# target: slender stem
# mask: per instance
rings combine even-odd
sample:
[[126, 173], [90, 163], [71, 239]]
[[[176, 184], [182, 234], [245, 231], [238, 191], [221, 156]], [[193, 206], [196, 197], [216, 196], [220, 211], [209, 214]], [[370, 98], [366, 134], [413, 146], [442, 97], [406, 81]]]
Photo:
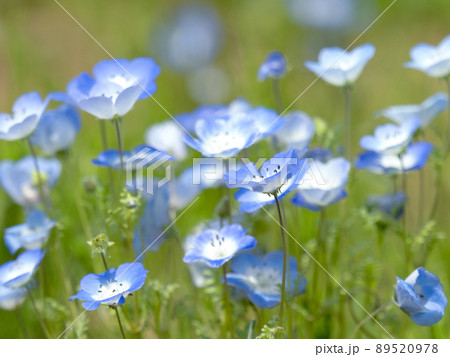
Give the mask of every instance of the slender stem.
[[376, 315], [383, 310], [389, 306], [393, 304], [393, 302], [391, 301], [382, 305], [375, 310], [371, 313], [358, 324], [355, 328], [350, 338], [353, 339], [354, 339], [356, 334], [361, 327], [368, 321], [372, 319]]
[[37, 179], [38, 188], [40, 196], [40, 199], [44, 205], [47, 211], [49, 210], [49, 205], [46, 197], [42, 180], [41, 172], [39, 167], [39, 163], [37, 157], [34, 147], [30, 139], [30, 137], [27, 137], [27, 143], [29, 147], [29, 150], [32, 156], [33, 162], [35, 168]]
[[26, 286], [27, 292], [28, 290], [28, 295], [30, 299], [30, 301], [35, 312], [37, 318], [45, 335], [47, 339], [51, 339], [52, 338], [50, 334], [44, 319], [43, 318], [38, 309], [34, 299], [32, 295], [31, 291], [28, 286]]
[[346, 86], [344, 90], [345, 94], [345, 120], [344, 118], [345, 123], [346, 137], [346, 156], [348, 160], [351, 160], [351, 146], [352, 148], [351, 141], [351, 88], [350, 86]]
[[286, 275], [286, 245], [284, 233], [284, 228], [282, 215], [280, 205], [277, 194], [274, 194], [275, 199], [278, 213], [281, 232], [281, 236], [283, 255], [283, 266], [281, 290], [281, 296], [279, 316], [279, 327], [282, 327], [283, 322], [283, 318], [284, 306], [286, 298], [285, 297]]
[[[403, 221], [403, 227], [405, 255], [405, 266], [408, 272], [410, 260], [410, 253], [408, 241], [407, 236], [407, 222], [406, 218], [407, 214], [407, 202], [406, 199], [404, 204]], [[407, 183], [406, 172], [401, 155], [399, 155], [400, 165], [401, 163], [402, 179], [402, 188], [405, 195], [406, 197], [407, 193]]]
[[280, 80], [278, 79], [273, 79], [272, 82], [272, 86], [275, 104], [275, 108], [276, 108], [278, 114], [281, 114], [283, 110], [283, 105], [281, 91], [280, 84]]
[[105, 256], [103, 252], [101, 252], [101, 255], [102, 261], [106, 270], [108, 270], [108, 267]]
[[234, 332], [233, 324], [232, 320], [231, 305], [227, 280], [226, 269], [226, 265], [225, 263], [222, 267], [224, 283], [224, 302], [226, 311], [225, 324], [225, 331], [228, 329], [230, 333], [230, 338], [233, 338]]
[[27, 329], [23, 319], [23, 317], [20, 311], [20, 309], [15, 310], [15, 312], [19, 327], [22, 333], [24, 338], [28, 339], [29, 337]]
[[117, 306], [116, 308], [115, 306], [114, 308], [116, 315], [120, 330], [121, 334], [123, 339], [127, 339], [126, 338], [121, 321], [120, 316], [118, 310]]
[[119, 118], [114, 118], [115, 127], [116, 131], [118, 146], [119, 153], [120, 159], [120, 164], [122, 173], [124, 169], [123, 151], [122, 147], [122, 143], [120, 131], [120, 127]]
[[231, 189], [229, 188], [227, 188], [228, 202], [227, 206], [228, 210], [228, 218], [229, 224], [232, 224], [232, 196]]
[[425, 179], [424, 174], [424, 169], [423, 169], [419, 171], [419, 195], [418, 216], [418, 220], [419, 228], [422, 226], [424, 217], [425, 194], [425, 188], [424, 183]]
[[106, 130], [105, 120], [98, 120], [99, 122], [100, 129], [101, 135], [102, 147], [104, 151], [108, 149], [107, 139]]
[[448, 115], [447, 130], [447, 135], [446, 148], [445, 152], [448, 153], [450, 142], [450, 76], [448, 76], [446, 80], [448, 96], [448, 100], [449, 106], [447, 110]]

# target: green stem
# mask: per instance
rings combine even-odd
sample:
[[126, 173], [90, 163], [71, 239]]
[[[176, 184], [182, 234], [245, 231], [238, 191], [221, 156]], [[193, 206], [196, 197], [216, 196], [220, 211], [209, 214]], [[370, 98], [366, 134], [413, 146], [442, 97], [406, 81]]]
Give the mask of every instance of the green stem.
[[224, 330], [226, 331], [228, 329], [230, 334], [230, 338], [234, 338], [234, 331], [232, 318], [231, 305], [227, 280], [227, 276], [226, 265], [225, 263], [222, 267], [224, 283], [224, 303], [226, 311], [225, 322]]
[[19, 327], [22, 333], [24, 338], [27, 339], [29, 338], [28, 332], [25, 325], [22, 314], [21, 315], [20, 309], [15, 310], [15, 312]]
[[121, 321], [120, 316], [118, 310], [117, 306], [116, 308], [115, 306], [114, 308], [116, 315], [116, 317], [118, 322], [121, 334], [123, 339], [127, 339], [126, 338]]
[[232, 196], [231, 189], [229, 188], [227, 188], [228, 202], [227, 206], [228, 210], [228, 218], [229, 224], [232, 224]]
[[101, 135], [102, 147], [104, 151], [108, 149], [107, 138], [106, 132], [106, 128], [105, 121], [103, 120], [99, 120], [99, 123]]
[[120, 164], [122, 173], [123, 175], [124, 168], [123, 151], [122, 147], [122, 143], [120, 131], [120, 127], [119, 118], [115, 117], [114, 120], [117, 138], [119, 154], [120, 158]]
[[419, 171], [419, 195], [418, 216], [418, 220], [419, 230], [422, 225], [423, 225], [424, 215], [425, 195], [425, 191], [424, 180], [425, 182], [424, 173], [424, 169], [423, 169]]
[[344, 122], [345, 120], [346, 140], [346, 156], [348, 160], [351, 160], [351, 106], [351, 87], [347, 85], [344, 89], [345, 95], [345, 115]]
[[28, 295], [30, 299], [31, 304], [41, 327], [47, 339], [51, 339], [52, 338], [50, 334], [44, 319], [40, 313], [38, 309], [33, 296], [32, 295], [31, 291], [28, 286], [26, 286], [27, 292], [28, 290]]
[[450, 143], [450, 76], [448, 76], [446, 80], [448, 96], [448, 104], [449, 106], [447, 110], [448, 115], [447, 130], [447, 137], [446, 148], [445, 152], [448, 153], [448, 151]]
[[272, 86], [275, 104], [275, 108], [276, 108], [278, 114], [281, 114], [283, 110], [283, 105], [281, 91], [280, 84], [280, 80], [278, 79], [273, 79], [272, 82]]
[[32, 156], [33, 162], [35, 168], [37, 179], [38, 188], [41, 202], [44, 204], [46, 210], [48, 211], [49, 209], [49, 204], [46, 197], [42, 180], [41, 172], [39, 167], [39, 163], [37, 157], [34, 147], [30, 139], [30, 137], [27, 137], [27, 143], [29, 147], [29, 150]]
[[354, 340], [355, 336], [360, 328], [368, 321], [372, 319], [374, 317], [380, 312], [389, 306], [393, 304], [393, 302], [391, 301], [389, 302], [384, 304], [379, 307], [371, 313], [358, 324], [355, 328], [350, 338]]
[[281, 296], [279, 316], [279, 327], [282, 327], [283, 323], [283, 318], [284, 306], [286, 302], [285, 294], [286, 278], [286, 245], [284, 233], [284, 228], [282, 215], [280, 205], [277, 194], [273, 194], [276, 202], [279, 219], [279, 221], [281, 232], [281, 236], [283, 255], [283, 268], [282, 277], [281, 292]]

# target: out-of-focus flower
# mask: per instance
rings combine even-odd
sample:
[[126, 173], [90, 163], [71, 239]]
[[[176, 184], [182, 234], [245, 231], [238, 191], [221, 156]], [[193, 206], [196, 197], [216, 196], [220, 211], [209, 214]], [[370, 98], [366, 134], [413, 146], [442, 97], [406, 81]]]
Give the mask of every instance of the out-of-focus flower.
[[258, 71], [258, 80], [263, 81], [268, 78], [273, 79], [280, 79], [284, 77], [286, 73], [287, 67], [286, 60], [282, 53], [277, 51], [272, 51], [274, 52], [269, 53], [265, 60], [261, 65]]
[[4, 113], [0, 113], [0, 140], [14, 141], [17, 140], [22, 139], [28, 136], [35, 130], [44, 111], [48, 104], [50, 97], [43, 100], [38, 92], [30, 92], [22, 95], [16, 100], [12, 108], [12, 114]]
[[25, 250], [29, 250], [41, 248], [45, 245], [49, 237], [51, 229], [55, 226], [55, 222], [49, 219], [43, 211], [33, 210], [28, 215], [25, 223], [10, 227], [5, 229], [4, 234], [4, 242], [10, 253], [15, 254], [19, 249], [24, 248]]
[[5, 286], [0, 284], [0, 309], [11, 311], [15, 310], [18, 307], [22, 305], [26, 298], [27, 292], [28, 294], [26, 287], [16, 288], [9, 288]]
[[289, 148], [303, 149], [308, 146], [314, 135], [315, 131], [315, 126], [313, 120], [306, 113], [299, 111], [293, 111], [284, 116], [285, 124], [274, 135], [278, 143], [283, 144], [286, 149]]
[[[13, 201], [22, 206], [34, 207], [41, 199], [38, 185], [39, 179], [35, 167], [32, 156], [27, 156], [15, 162], [11, 160], [4, 160], [0, 162], [0, 184]], [[37, 159], [41, 177], [40, 180], [44, 187], [44, 191], [47, 191], [55, 185], [61, 173], [61, 164], [56, 158], [47, 159], [39, 157]]]
[[[283, 271], [283, 253], [280, 251], [275, 251], [267, 254], [261, 258], [248, 253], [243, 253], [231, 261], [231, 273], [227, 273], [227, 280], [228, 284], [242, 290], [246, 293], [253, 304], [260, 308], [272, 308], [281, 302], [281, 296], [280, 287], [282, 283]], [[290, 269], [289, 277], [286, 271], [287, 278], [286, 289], [289, 294], [295, 295], [299, 295], [305, 292], [307, 282], [305, 278], [299, 278], [297, 263], [296, 258], [290, 257], [289, 261]]]
[[94, 66], [93, 71], [93, 76], [87, 73], [83, 73], [71, 80], [67, 87], [67, 93], [70, 98], [78, 107], [99, 119], [112, 119], [117, 116], [122, 116], [128, 113], [133, 107], [136, 101], [147, 98], [156, 91], [156, 85], [155, 80], [160, 72], [160, 68], [152, 58], [139, 57], [132, 60], [120, 59], [101, 61]]
[[145, 143], [159, 150], [164, 151], [174, 156], [176, 160], [183, 160], [187, 155], [187, 149], [184, 139], [185, 132], [179, 124], [172, 120], [166, 120], [166, 121], [152, 125], [145, 131]]
[[39, 264], [45, 255], [45, 251], [38, 249], [24, 251], [18, 255], [16, 259], [5, 263], [0, 266], [0, 286], [4, 286], [8, 288], [21, 288], [28, 284], [32, 278]]
[[292, 203], [297, 206], [304, 207], [313, 211], [318, 211], [332, 204], [337, 202], [346, 197], [345, 185], [347, 184], [349, 172], [351, 168], [350, 162], [343, 158], [334, 158], [325, 163], [318, 161], [313, 164], [317, 166], [317, 175], [313, 175], [311, 178], [300, 183], [297, 188], [296, 194], [292, 199]]
[[423, 326], [430, 326], [435, 324], [441, 320], [444, 315], [448, 301], [438, 277], [421, 266], [403, 280], [397, 276], [396, 295], [396, 301], [401, 309], [407, 313], [416, 324]]
[[389, 154], [379, 154], [375, 152], [365, 152], [359, 155], [359, 156], [355, 163], [355, 168], [369, 171], [376, 174], [395, 175], [410, 171], [421, 170], [426, 164], [429, 156], [433, 149], [432, 143], [424, 142], [415, 142], [417, 143], [412, 143], [406, 148], [405, 152], [399, 155]]
[[396, 219], [398, 219], [403, 215], [404, 211], [404, 207], [406, 199], [406, 196], [404, 192], [396, 192], [392, 194], [378, 195], [372, 195], [368, 196], [366, 204], [370, 211], [376, 211], [381, 212]]
[[336, 47], [324, 48], [319, 52], [318, 62], [305, 61], [305, 66], [311, 71], [328, 83], [339, 87], [350, 86], [357, 80], [367, 63], [375, 54], [375, 47], [371, 44], [365, 44], [347, 52], [343, 49]]
[[304, 156], [311, 159], [320, 161], [325, 162], [329, 161], [333, 156], [333, 152], [329, 149], [317, 147], [316, 148], [312, 148], [307, 152], [306, 152]]
[[404, 67], [416, 69], [425, 73], [431, 77], [442, 78], [449, 76], [450, 72], [450, 35], [447, 35], [438, 46], [434, 46], [423, 43], [417, 45], [412, 48], [410, 52], [411, 61], [404, 64]]
[[199, 69], [198, 69], [188, 73], [186, 76], [186, 87], [189, 97], [195, 102], [199, 104], [204, 105], [223, 102], [229, 99], [229, 97], [231, 90], [231, 81], [229, 73], [222, 68], [213, 65]]
[[416, 118], [420, 119], [422, 128], [428, 127], [435, 117], [446, 109], [448, 105], [448, 101], [447, 94], [440, 92], [442, 93], [437, 93], [426, 99], [423, 103], [414, 105], [404, 105], [392, 106], [378, 112], [377, 116], [383, 116], [395, 122], [400, 125], [411, 118]]
[[69, 301], [77, 299], [83, 301], [82, 305], [85, 309], [90, 311], [98, 308], [102, 304], [110, 306], [116, 306], [125, 304], [125, 298], [133, 292], [138, 290], [144, 285], [148, 272], [139, 261], [131, 263], [125, 263], [119, 266], [118, 269], [112, 268], [101, 274], [89, 274], [82, 278], [80, 284], [81, 290], [75, 295], [70, 297]]
[[53, 110], [46, 111], [43, 115], [31, 138], [32, 143], [42, 149], [45, 154], [52, 155], [60, 151], [67, 150], [73, 143], [81, 127], [81, 122], [79, 113], [73, 108], [67, 105], [62, 105]]
[[242, 228], [238, 223], [225, 226], [219, 230], [211, 229], [207, 229], [203, 231], [189, 241], [183, 261], [188, 264], [201, 260], [213, 268], [218, 268], [234, 257], [238, 253], [242, 251], [254, 248], [257, 242], [255, 238], [246, 234], [246, 230]]
[[362, 137], [359, 144], [363, 149], [381, 154], [390, 154], [394, 155], [398, 154], [408, 145], [417, 129], [420, 127], [421, 123], [418, 118], [410, 118], [402, 123], [401, 125], [397, 125], [389, 123], [376, 127], [373, 135], [367, 135]]

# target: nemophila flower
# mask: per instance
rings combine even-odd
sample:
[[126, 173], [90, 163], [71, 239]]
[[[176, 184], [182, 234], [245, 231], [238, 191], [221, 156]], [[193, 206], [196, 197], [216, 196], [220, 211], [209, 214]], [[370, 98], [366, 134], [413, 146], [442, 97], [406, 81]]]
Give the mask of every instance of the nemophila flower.
[[5, 263], [0, 266], [0, 284], [8, 288], [19, 288], [24, 286], [30, 282], [39, 264], [45, 255], [45, 251], [38, 249], [24, 251], [18, 255], [16, 259]]
[[297, 187], [296, 195], [292, 199], [292, 203], [297, 206], [304, 207], [313, 211], [318, 211], [345, 198], [347, 194], [345, 190], [351, 166], [350, 162], [343, 158], [334, 158], [325, 163], [319, 161], [310, 163], [317, 167], [314, 169], [310, 168], [311, 176], [308, 180], [304, 179]]
[[161, 123], [154, 124], [147, 129], [145, 133], [145, 143], [159, 150], [164, 151], [174, 156], [176, 160], [183, 160], [187, 155], [187, 148], [184, 142], [185, 130], [177, 123], [173, 120], [168, 120]]
[[5, 286], [0, 284], [0, 309], [11, 311], [15, 310], [18, 307], [22, 305], [26, 298], [27, 293], [27, 289], [25, 287], [17, 288], [9, 288]]
[[155, 80], [160, 72], [160, 68], [153, 59], [141, 57], [131, 60], [122, 59], [110, 60], [105, 60], [96, 64], [93, 69], [93, 76], [87, 73], [83, 73], [70, 81], [67, 87], [67, 93], [70, 98], [78, 107], [99, 119], [112, 119], [116, 116], [122, 116], [128, 113], [137, 101], [147, 98], [156, 91], [156, 85]]
[[81, 290], [75, 295], [70, 297], [69, 301], [77, 299], [83, 301], [82, 306], [89, 311], [97, 309], [101, 304], [111, 306], [123, 305], [127, 296], [131, 293], [138, 290], [144, 285], [148, 272], [140, 262], [134, 262], [132, 263], [125, 263], [121, 265], [116, 269], [112, 268], [101, 274], [89, 274], [82, 278], [80, 284]]
[[30, 139], [34, 145], [42, 149], [43, 152], [48, 155], [53, 155], [57, 152], [67, 150], [73, 143], [81, 127], [81, 122], [79, 113], [72, 107], [64, 104], [56, 108], [57, 109], [47, 111], [43, 114], [39, 123]]
[[381, 154], [398, 154], [408, 145], [417, 129], [420, 127], [421, 123], [418, 118], [412, 118], [405, 121], [400, 125], [391, 124], [391, 123], [381, 125], [375, 128], [374, 135], [367, 135], [362, 137], [359, 144], [363, 149]]
[[[244, 253], [238, 256], [231, 261], [231, 273], [227, 273], [227, 280], [228, 284], [242, 290], [246, 293], [253, 304], [260, 308], [272, 308], [279, 304], [281, 300], [281, 294], [280, 287], [282, 283], [283, 271], [283, 253], [280, 251], [275, 251], [267, 254], [261, 258], [248, 253]], [[290, 265], [290, 274], [286, 273], [287, 278], [286, 285], [287, 294], [299, 295], [305, 292], [307, 282], [305, 278], [300, 278], [298, 271], [296, 258], [290, 257], [288, 264]]]
[[324, 162], [329, 161], [333, 156], [333, 152], [329, 149], [317, 147], [316, 148], [312, 148], [306, 152], [304, 156], [307, 158], [313, 159], [314, 160], [318, 160]]
[[14, 102], [12, 109], [12, 114], [4, 113], [0, 113], [0, 140], [14, 141], [17, 140], [22, 139], [30, 135], [36, 128], [40, 119], [48, 104], [50, 96], [43, 100], [38, 92], [30, 92], [22, 95]]
[[325, 48], [320, 51], [317, 62], [306, 61], [305, 66], [311, 71], [328, 83], [337, 86], [342, 87], [351, 85], [357, 80], [368, 61], [375, 55], [375, 47], [371, 44], [365, 44], [347, 52], [343, 49], [336, 47]]
[[28, 250], [42, 248], [47, 241], [51, 230], [55, 225], [55, 222], [49, 219], [43, 211], [33, 210], [28, 215], [25, 223], [10, 227], [5, 229], [4, 234], [4, 242], [10, 253], [14, 254], [21, 248]]
[[399, 124], [401, 124], [414, 117], [419, 119], [421, 123], [421, 128], [427, 128], [435, 117], [446, 109], [448, 105], [447, 93], [437, 93], [426, 99], [423, 103], [414, 105], [404, 105], [392, 106], [378, 112], [377, 115], [385, 117]]
[[263, 81], [268, 78], [275, 79], [279, 79], [285, 76], [287, 68], [286, 59], [282, 53], [277, 51], [272, 51], [274, 52], [269, 53], [265, 60], [261, 65], [258, 71], [258, 80]]
[[396, 294], [396, 301], [399, 307], [408, 314], [415, 323], [422, 326], [430, 326], [435, 324], [441, 320], [444, 315], [448, 301], [438, 277], [421, 266], [404, 280], [397, 277]]
[[221, 230], [211, 229], [207, 229], [199, 233], [195, 238], [190, 240], [190, 243], [183, 258], [184, 262], [189, 264], [201, 260], [213, 268], [218, 268], [234, 257], [238, 253], [242, 251], [254, 248], [257, 242], [255, 238], [246, 234], [246, 230], [238, 224], [225, 225]]
[[[39, 182], [32, 156], [27, 156], [15, 162], [11, 160], [4, 160], [0, 162], [0, 184], [13, 201], [22, 206], [26, 206], [33, 207], [41, 200], [38, 184]], [[39, 157], [37, 159], [41, 177], [40, 178], [44, 187], [44, 191], [49, 191], [57, 182], [61, 172], [61, 164], [56, 158], [47, 159]]]
[[404, 207], [406, 199], [406, 196], [404, 192], [394, 192], [396, 193], [381, 195], [372, 195], [368, 196], [366, 204], [370, 211], [376, 211], [381, 212], [396, 219], [398, 219], [403, 215], [404, 211]]
[[450, 73], [450, 35], [447, 35], [438, 46], [433, 46], [425, 43], [419, 44], [413, 47], [410, 52], [411, 61], [406, 63], [405, 62], [405, 67], [419, 70], [432, 77], [441, 78], [447, 77]]
[[313, 120], [306, 113], [299, 111], [292, 111], [284, 116], [284, 125], [274, 135], [277, 140], [277, 142], [283, 144], [287, 148], [303, 149], [308, 146], [314, 135], [315, 131], [315, 126]]
[[433, 149], [433, 145], [427, 142], [416, 142], [409, 145], [404, 152], [399, 155], [389, 154], [379, 154], [375, 152], [365, 152], [359, 155], [359, 156], [355, 163], [355, 168], [369, 171], [376, 174], [388, 174], [386, 175], [398, 174], [410, 171], [421, 170], [426, 164], [429, 156]]

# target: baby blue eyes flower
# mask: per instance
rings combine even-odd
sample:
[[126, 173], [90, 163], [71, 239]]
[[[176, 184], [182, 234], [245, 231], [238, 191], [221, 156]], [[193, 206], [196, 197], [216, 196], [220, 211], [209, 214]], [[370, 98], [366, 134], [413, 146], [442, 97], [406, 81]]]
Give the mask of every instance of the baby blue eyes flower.
[[39, 264], [45, 255], [45, 251], [38, 249], [26, 251], [18, 255], [17, 259], [5, 263], [0, 266], [0, 284], [8, 288], [21, 288], [28, 284], [33, 276]]
[[127, 296], [131, 293], [138, 290], [144, 285], [148, 271], [144, 268], [142, 264], [138, 262], [132, 263], [125, 263], [119, 266], [118, 269], [112, 268], [101, 274], [89, 274], [82, 278], [80, 285], [81, 290], [75, 295], [70, 297], [69, 301], [77, 299], [83, 301], [82, 306], [87, 310], [91, 311], [97, 309], [101, 304], [111, 306], [123, 305]]
[[404, 67], [416, 69], [423, 72], [432, 77], [439, 78], [446, 78], [450, 73], [450, 35], [447, 35], [438, 46], [434, 46], [422, 43], [413, 47], [410, 52], [411, 61], [404, 64]]
[[408, 314], [415, 323], [422, 326], [430, 326], [435, 324], [441, 320], [444, 315], [448, 301], [438, 277], [421, 266], [404, 280], [397, 277], [396, 294], [396, 301], [399, 307]]
[[274, 135], [278, 143], [282, 144], [287, 148], [291, 148], [302, 149], [309, 145], [315, 133], [315, 126], [313, 120], [306, 113], [299, 111], [293, 111], [284, 116], [285, 123]]
[[417, 143], [412, 143], [406, 148], [405, 152], [399, 155], [389, 154], [379, 154], [375, 152], [365, 152], [359, 155], [359, 156], [355, 163], [355, 168], [369, 171], [376, 174], [385, 174], [389, 175], [394, 174], [399, 174], [410, 171], [421, 170], [426, 164], [429, 156], [433, 149], [432, 143], [424, 142], [415, 142]]
[[47, 111], [43, 114], [41, 119], [31, 138], [32, 143], [42, 149], [43, 152], [48, 155], [53, 155], [60, 151], [67, 150], [73, 143], [81, 127], [81, 122], [79, 113], [74, 109], [67, 105], [61, 105], [55, 109]]
[[351, 168], [350, 162], [343, 158], [334, 158], [325, 163], [318, 161], [314, 163], [317, 165], [317, 175], [313, 175], [312, 179], [305, 180], [298, 185], [297, 189], [297, 193], [292, 199], [292, 203], [297, 206], [304, 207], [313, 211], [319, 211], [332, 204], [337, 202], [346, 197], [345, 185], [347, 184], [349, 172]]
[[[27, 156], [15, 162], [11, 160], [4, 160], [0, 162], [0, 183], [5, 192], [10, 196], [13, 201], [22, 206], [34, 207], [40, 200], [40, 196], [37, 179], [38, 179], [32, 156]], [[37, 158], [44, 189], [47, 191], [55, 185], [61, 173], [61, 163], [56, 159], [47, 159], [39, 157]]]
[[357, 80], [368, 61], [375, 55], [375, 47], [371, 44], [365, 44], [347, 52], [343, 49], [336, 47], [324, 48], [319, 52], [318, 62], [305, 61], [305, 66], [311, 71], [328, 83], [339, 87], [350, 86]]
[[12, 114], [4, 113], [0, 113], [0, 140], [14, 141], [17, 140], [22, 139], [28, 136], [34, 131], [37, 126], [43, 112], [48, 104], [49, 98], [43, 100], [38, 92], [32, 92], [21, 95], [15, 102], [12, 108]]
[[279, 79], [285, 76], [286, 72], [286, 66], [287, 68], [286, 60], [282, 53], [277, 51], [272, 51], [267, 57], [260, 67], [258, 71], [258, 80], [263, 81], [268, 78], [275, 79]]
[[25, 301], [28, 292], [25, 287], [19, 288], [9, 288], [5, 286], [0, 284], [0, 309], [11, 311], [15, 310], [18, 307]]
[[69, 82], [67, 89], [67, 93], [70, 98], [78, 107], [99, 119], [112, 119], [116, 116], [122, 116], [129, 112], [137, 101], [147, 98], [156, 91], [156, 85], [155, 80], [160, 72], [160, 68], [153, 59], [141, 57], [131, 60], [122, 59], [112, 60], [105, 60], [98, 63], [93, 67], [93, 77], [87, 73], [83, 73]]
[[415, 118], [412, 118], [405, 121], [400, 125], [396, 125], [390, 123], [378, 126], [375, 130], [373, 135], [367, 135], [362, 137], [359, 144], [363, 149], [381, 154], [398, 154], [408, 145], [417, 129], [420, 127], [421, 123], [419, 119]]
[[379, 116], [383, 116], [395, 122], [400, 125], [410, 119], [415, 117], [419, 119], [421, 123], [421, 128], [425, 128], [428, 127], [435, 117], [446, 109], [448, 105], [447, 93], [436, 93], [424, 101], [423, 103], [415, 105], [404, 105], [392, 106], [377, 113]]
[[188, 151], [184, 140], [185, 132], [179, 124], [172, 120], [168, 120], [161, 123], [154, 124], [145, 131], [145, 143], [159, 150], [164, 151], [174, 156], [176, 160], [183, 160], [187, 155]]
[[201, 260], [213, 268], [218, 268], [234, 257], [238, 253], [245, 250], [254, 248], [257, 242], [255, 238], [246, 234], [246, 230], [238, 224], [232, 224], [223, 227], [219, 230], [211, 229], [207, 229], [203, 231], [194, 238], [190, 240], [189, 244], [186, 248], [186, 252], [183, 261], [189, 264]]
[[[279, 304], [281, 300], [281, 296], [280, 287], [282, 283], [283, 259], [283, 254], [280, 250], [266, 254], [262, 259], [249, 253], [244, 253], [238, 256], [231, 261], [231, 273], [227, 273], [227, 280], [228, 284], [242, 290], [246, 293], [253, 304], [260, 308], [272, 308]], [[286, 283], [286, 291], [294, 295], [299, 295], [304, 293], [306, 288], [306, 279], [299, 277], [296, 258], [290, 257], [289, 263], [290, 265], [290, 273], [289, 278]]]
[[20, 249], [30, 250], [40, 248], [47, 242], [51, 229], [55, 226], [55, 222], [50, 220], [43, 211], [33, 210], [28, 215], [25, 223], [7, 228], [4, 232], [4, 241], [6, 246], [11, 254], [15, 254]]
[[381, 212], [396, 219], [398, 219], [403, 215], [404, 211], [404, 207], [406, 199], [406, 195], [402, 192], [397, 192], [392, 194], [378, 195], [372, 195], [368, 196], [366, 204], [370, 212], [371, 211], [376, 211]]

